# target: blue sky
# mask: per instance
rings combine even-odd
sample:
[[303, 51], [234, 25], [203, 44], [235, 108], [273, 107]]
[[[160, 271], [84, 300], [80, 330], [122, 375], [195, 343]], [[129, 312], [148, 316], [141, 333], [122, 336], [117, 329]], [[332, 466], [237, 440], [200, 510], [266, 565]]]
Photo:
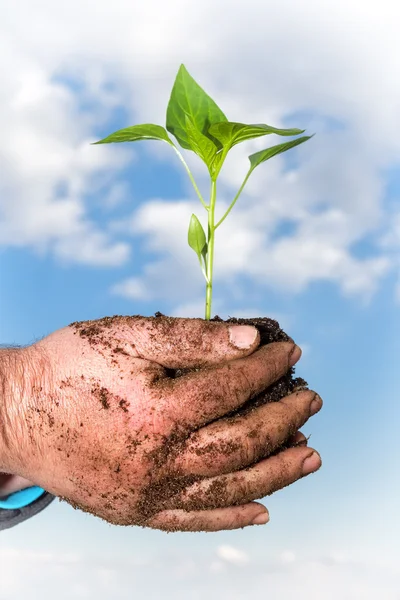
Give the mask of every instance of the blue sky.
[[[225, 15], [226, 1], [213, 6], [213, 22], [208, 19], [211, 1], [188, 9], [183, 0], [134, 6], [115, 0], [112, 9], [104, 2], [80, 1], [71, 0], [69, 9], [46, 2], [33, 13], [28, 1], [20, 19], [11, 0], [0, 33], [0, 63], [6, 56], [4, 83], [0, 96], [3, 142], [0, 152], [0, 343], [25, 345], [73, 321], [115, 314], [153, 314], [156, 310], [182, 316], [202, 315], [203, 286], [196, 259], [186, 244], [186, 228], [192, 211], [202, 214], [178, 160], [163, 144], [99, 147], [89, 143], [120, 127], [146, 121], [163, 123], [168, 94], [181, 61], [233, 120], [305, 127], [318, 135], [302, 147], [259, 168], [221, 233], [217, 244], [215, 312], [226, 315], [273, 315], [305, 350], [297, 371], [324, 397], [324, 410], [302, 429], [324, 458], [322, 471], [265, 500], [272, 518], [268, 526], [214, 534], [174, 534], [114, 527], [57, 502], [31, 521], [1, 534], [1, 598], [22, 598], [34, 585], [44, 598], [157, 598], [250, 598], [250, 593], [273, 600], [286, 596], [311, 600], [400, 598], [398, 499], [399, 495], [397, 426], [400, 415], [398, 398], [400, 221], [400, 144], [393, 132], [399, 129], [398, 96], [399, 41], [394, 25], [399, 10], [384, 0], [373, 9], [361, 3], [303, 1], [301, 7], [293, 0], [278, 3], [252, 0]], [[219, 191], [221, 212], [237, 188], [246, 169], [246, 156], [268, 144], [258, 140], [236, 148], [223, 173]], [[188, 158], [201, 187], [207, 185], [201, 165]], [[269, 32], [261, 25], [268, 16]]]

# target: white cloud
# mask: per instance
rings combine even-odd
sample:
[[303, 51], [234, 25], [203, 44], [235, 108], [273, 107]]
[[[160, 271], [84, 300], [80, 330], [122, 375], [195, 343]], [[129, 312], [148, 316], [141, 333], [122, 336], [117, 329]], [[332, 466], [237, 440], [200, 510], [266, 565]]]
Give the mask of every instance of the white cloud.
[[1, 593], [3, 598], [23, 598], [33, 589], [39, 589], [42, 600], [50, 600], [56, 596], [61, 600], [77, 597], [107, 600], [112, 596], [124, 600], [136, 597], [175, 599], [199, 598], [248, 600], [250, 585], [252, 595], [263, 597], [268, 591], [268, 599], [277, 600], [283, 596], [303, 600], [338, 600], [374, 600], [378, 596], [390, 600], [398, 600], [400, 581], [396, 561], [365, 561], [345, 553], [316, 556], [302, 556], [301, 552], [286, 551], [275, 556], [262, 543], [256, 553], [253, 547], [251, 553], [228, 544], [217, 547], [217, 558], [213, 557], [212, 544], [181, 548], [168, 538], [168, 543], [154, 548], [146, 562], [141, 561], [141, 552], [133, 542], [131, 550], [108, 552], [106, 548], [100, 548], [91, 554], [85, 551], [73, 556], [64, 552], [19, 549], [14, 546], [3, 545], [0, 552], [2, 568]]
[[3, 48], [0, 59], [4, 79], [0, 96], [1, 108], [0, 122], [2, 133], [2, 143], [0, 149], [1, 178], [0, 189], [0, 244], [4, 246], [28, 246], [38, 252], [52, 251], [63, 260], [96, 265], [116, 265], [125, 261], [129, 252], [129, 245], [114, 240], [106, 231], [101, 231], [87, 215], [85, 197], [106, 187], [109, 194], [114, 193], [112, 179], [126, 160], [124, 151], [111, 152], [109, 148], [94, 148], [89, 145], [92, 140], [92, 117], [78, 110], [79, 98], [67, 87], [53, 79], [54, 70], [45, 68], [38, 56], [32, 55], [22, 39], [18, 47], [8, 42], [3, 30], [0, 43]]
[[[116, 266], [128, 257], [128, 247], [110, 230], [103, 230], [88, 216], [86, 195], [94, 191], [104, 194], [111, 206], [124, 201], [125, 192], [115, 177], [126, 159], [122, 148], [94, 148], [87, 145], [97, 127], [105, 121], [114, 107], [123, 105], [134, 120], [162, 122], [168, 94], [178, 64], [183, 61], [232, 118], [281, 125], [289, 115], [297, 113], [294, 124], [305, 125], [319, 134], [296, 153], [298, 166], [285, 171], [283, 158], [277, 158], [255, 174], [242, 201], [220, 234], [216, 277], [225, 282], [249, 272], [256, 282], [297, 291], [320, 279], [336, 283], [344, 293], [370, 295], [395, 260], [376, 251], [369, 259], [359, 259], [352, 246], [389, 224], [383, 205], [384, 185], [380, 169], [396, 163], [400, 142], [393, 133], [400, 125], [397, 99], [400, 93], [400, 81], [392, 75], [399, 70], [400, 55], [397, 26], [400, 9], [390, 0], [382, 0], [379, 4], [330, 0], [326, 2], [285, 0], [279, 4], [254, 0], [232, 7], [226, 0], [190, 5], [178, 0], [168, 2], [168, 29], [165, 25], [165, 6], [156, 0], [138, 4], [115, 0], [112, 12], [106, 2], [70, 0], [68, 8], [45, 0], [33, 10], [30, 1], [8, 2], [1, 27], [2, 88], [0, 96], [2, 211], [1, 243], [51, 251], [65, 260]], [[185, 239], [190, 203], [165, 202], [161, 214], [158, 200], [147, 209], [162, 224], [142, 230], [152, 249], [169, 257], [145, 265], [139, 278], [129, 285], [116, 286], [119, 293], [169, 296], [176, 299], [176, 287], [184, 279], [188, 303], [200, 282], [193, 274], [195, 265], [175, 238]], [[221, 201], [228, 201], [245, 171], [247, 149], [238, 148], [221, 179]], [[281, 220], [291, 221], [295, 232], [285, 241], [274, 237]], [[167, 149], [154, 145], [155, 154], [177, 166], [175, 155], [168, 158]], [[249, 144], [248, 151], [262, 147], [262, 139]], [[326, 121], [339, 123], [337, 130], [331, 133]], [[67, 192], [59, 198], [55, 190], [62, 184]], [[68, 84], [67, 79], [77, 82], [75, 87]]]
[[221, 561], [215, 560], [210, 565], [210, 572], [215, 574], [220, 573], [225, 571], [225, 565]]
[[228, 563], [232, 564], [236, 566], [240, 566], [248, 564], [250, 559], [248, 555], [243, 551], [239, 549], [229, 545], [222, 545], [217, 548], [217, 557]]
[[280, 558], [280, 561], [285, 564], [289, 564], [295, 562], [296, 558], [296, 556], [294, 552], [289, 550], [285, 550], [287, 551], [282, 552], [279, 558]]
[[[380, 245], [391, 257], [396, 267], [398, 274], [398, 278], [396, 286], [396, 298], [399, 303], [400, 301], [400, 213], [395, 210], [392, 212], [388, 227], [383, 234], [380, 240]], [[396, 198], [397, 202], [398, 205], [398, 198]]]
[[111, 291], [116, 294], [125, 296], [132, 299], [148, 299], [168, 296], [180, 303], [192, 298], [193, 290], [201, 291], [204, 280], [195, 255], [187, 243], [187, 228], [191, 213], [198, 207], [192, 202], [184, 201], [174, 201], [164, 202], [160, 200], [155, 200], [140, 207], [127, 222], [114, 224], [114, 227], [122, 228], [134, 235], [145, 237], [145, 249], [152, 253], [160, 253], [161, 257], [155, 261], [145, 264], [142, 276], [129, 278], [115, 285]]
[[145, 300], [151, 298], [150, 290], [146, 287], [144, 283], [140, 278], [130, 277], [119, 283], [115, 285], [111, 289], [111, 293], [116, 295], [135, 300], [139, 299], [143, 299]]

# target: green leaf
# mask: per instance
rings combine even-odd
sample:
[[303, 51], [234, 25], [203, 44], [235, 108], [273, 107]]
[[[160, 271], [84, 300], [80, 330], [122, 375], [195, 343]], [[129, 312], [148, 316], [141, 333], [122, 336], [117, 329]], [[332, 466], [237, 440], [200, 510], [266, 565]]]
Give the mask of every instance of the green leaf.
[[96, 144], [131, 142], [142, 140], [161, 140], [173, 145], [173, 143], [164, 127], [152, 124], [140, 124], [118, 130], [105, 138], [95, 143]]
[[168, 105], [166, 127], [168, 131], [174, 135], [181, 146], [186, 149], [192, 149], [190, 143], [186, 126], [186, 121], [185, 117], [189, 116], [197, 130], [204, 135], [208, 137], [207, 132], [212, 124], [227, 120], [225, 115], [217, 105], [196, 82], [189, 74], [184, 65], [181, 65], [175, 80]]
[[305, 142], [314, 136], [303, 136], [292, 141], [274, 146], [250, 155], [249, 158], [251, 166], [250, 169], [249, 174], [260, 164], [277, 155]]
[[207, 137], [197, 130], [191, 118], [187, 115], [185, 115], [185, 123], [188, 140], [192, 150], [202, 159], [207, 166], [211, 176], [212, 175], [215, 163], [215, 160], [218, 149], [216, 145]]
[[304, 133], [304, 130], [294, 128], [290, 129], [278, 129], [265, 124], [247, 124], [225, 121], [220, 123], [216, 123], [211, 126], [208, 133], [218, 140], [225, 147], [231, 148], [237, 144], [251, 139], [270, 134], [275, 134], [283, 136], [292, 136]]
[[206, 236], [203, 228], [199, 220], [196, 215], [192, 214], [189, 226], [188, 235], [188, 242], [190, 247], [194, 250], [197, 255], [199, 259], [202, 270], [205, 270], [201, 259], [205, 260], [207, 251], [207, 245]]
[[189, 226], [188, 237], [188, 241], [189, 245], [196, 253], [200, 257], [201, 257], [207, 244], [206, 237], [204, 230], [199, 220], [196, 215], [192, 214]]

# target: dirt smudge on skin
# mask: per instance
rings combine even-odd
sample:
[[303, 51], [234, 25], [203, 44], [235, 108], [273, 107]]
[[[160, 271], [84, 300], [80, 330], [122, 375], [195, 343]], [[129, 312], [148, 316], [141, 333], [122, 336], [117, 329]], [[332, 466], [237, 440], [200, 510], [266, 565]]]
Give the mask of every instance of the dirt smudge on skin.
[[123, 399], [121, 399], [118, 404], [118, 405], [121, 409], [123, 411], [126, 413], [130, 412], [129, 411], [128, 408], [130, 405], [130, 404], [127, 400]]
[[60, 389], [63, 389], [67, 387], [72, 387], [72, 385], [71, 378], [67, 378], [66, 380], [62, 380], [60, 383]]
[[[139, 501], [141, 514], [144, 520], [149, 519], [158, 511], [169, 507], [174, 499], [174, 506], [179, 505], [178, 499], [188, 487], [205, 478], [197, 476], [182, 476], [179, 472], [175, 472], [160, 481], [151, 482], [143, 492]], [[307, 389], [307, 383], [302, 377], [295, 377], [295, 368], [290, 368], [288, 372], [263, 392], [249, 401], [239, 409], [230, 413], [227, 417], [233, 420], [241, 417], [251, 412], [256, 408], [270, 402], [276, 402], [297, 390]], [[219, 477], [209, 487], [206, 491], [191, 492], [190, 499], [182, 504], [186, 510], [198, 511], [232, 504], [232, 500], [229, 496], [228, 481], [226, 477]], [[260, 346], [275, 342], [282, 342], [293, 341], [280, 327], [277, 321], [262, 317], [250, 319], [230, 318], [226, 322], [237, 324], [252, 325], [256, 327], [260, 334]], [[165, 465], [167, 459], [173, 455], [178, 456], [185, 446], [185, 436], [177, 430], [176, 435], [164, 440], [161, 446], [152, 457], [158, 467]], [[214, 456], [224, 454], [228, 456], [240, 449], [240, 445], [232, 441], [225, 444], [217, 443], [210, 443], [205, 447], [192, 450], [200, 455], [209, 455], [211, 460]], [[167, 374], [172, 379], [197, 371], [198, 367], [193, 369], [168, 369]], [[253, 442], [259, 433], [254, 429], [248, 432], [248, 439]], [[265, 440], [265, 455], [271, 454], [271, 440]], [[161, 319], [168, 324], [168, 319], [160, 313], [156, 313], [156, 317]], [[174, 528], [172, 520], [168, 525], [168, 530], [173, 532]], [[219, 317], [215, 317], [213, 321], [223, 321]], [[277, 454], [284, 446], [275, 450]], [[247, 463], [244, 467], [250, 467]]]
[[208, 456], [209, 460], [212, 461], [216, 460], [222, 455], [228, 456], [240, 450], [241, 446], [240, 444], [231, 440], [220, 440], [218, 441], [213, 441], [205, 445], [192, 447], [190, 451], [194, 454], [198, 456]]
[[160, 511], [170, 509], [176, 498], [181, 496], [185, 489], [201, 478], [191, 475], [184, 475], [174, 472], [165, 477], [161, 481], [157, 480], [150, 482], [142, 492], [137, 502], [136, 509], [138, 513], [137, 524], [145, 526], [147, 521]]
[[74, 333], [87, 340], [91, 346], [101, 345], [111, 350], [115, 353], [125, 354], [125, 351], [117, 344], [115, 338], [112, 344], [109, 338], [111, 328], [119, 324], [128, 324], [134, 320], [141, 318], [137, 316], [120, 316], [116, 315], [111, 317], [106, 317], [96, 320], [88, 321], [74, 322], [69, 325], [74, 331]]
[[[228, 478], [220, 476], [206, 489], [196, 490], [195, 484], [203, 480], [202, 476], [186, 475], [177, 468], [173, 469], [168, 466], [184, 451], [189, 433], [177, 425], [173, 432], [160, 440], [157, 449], [148, 452], [145, 457], [149, 464], [148, 483], [142, 490], [137, 501], [132, 509], [132, 522], [144, 526], [157, 513], [168, 508], [181, 506], [185, 510], [198, 511], [232, 504], [231, 493], [228, 488]], [[148, 332], [156, 348], [160, 349], [160, 337], [165, 339], [169, 332], [176, 334], [175, 319], [156, 313], [155, 317], [145, 318], [138, 316], [114, 316], [92, 321], [75, 322], [69, 326], [74, 329], [74, 333], [86, 340], [93, 348], [106, 350], [108, 355], [116, 366], [118, 356], [128, 354], [121, 345], [121, 341], [114, 338], [112, 329], [115, 325], [133, 327], [138, 331]], [[269, 402], [276, 402], [297, 390], [307, 389], [307, 383], [300, 377], [295, 377], [295, 370], [292, 368], [274, 384], [227, 417], [238, 418]], [[260, 345], [276, 342], [293, 341], [280, 327], [276, 321], [265, 317], [249, 319], [230, 318], [226, 321], [230, 323], [256, 326], [260, 334]], [[200, 456], [210, 456], [210, 461], [219, 456], [224, 455], [228, 456], [240, 450], [240, 445], [232, 440], [225, 443], [211, 442], [204, 447], [192, 450]], [[129, 403], [125, 400], [114, 396], [105, 388], [98, 385], [93, 387], [92, 392], [98, 399], [102, 408], [108, 410], [111, 406], [128, 413]], [[120, 521], [129, 519], [125, 516], [122, 520], [116, 501], [115, 506], [112, 501], [120, 497], [112, 493], [108, 499], [105, 492], [102, 518], [113, 524], [125, 524]], [[167, 378], [175, 379], [198, 370], [203, 366], [199, 365], [191, 369], [166, 369]], [[126, 448], [131, 457], [145, 438], [139, 436], [135, 439], [131, 436], [127, 439]], [[77, 504], [67, 500], [70, 505], [90, 513], [95, 514], [89, 506]], [[257, 437], [257, 432], [254, 428], [246, 434], [252, 444]], [[171, 531], [180, 529], [171, 519], [166, 530]], [[118, 476], [123, 462], [112, 467]], [[204, 347], [204, 340], [193, 340], [194, 344]], [[223, 321], [218, 316], [212, 321]], [[138, 491], [133, 489], [132, 494], [136, 495]], [[153, 327], [156, 319], [157, 326]], [[136, 353], [135, 346], [131, 344]]]
[[200, 511], [207, 507], [207, 509], [211, 509], [241, 504], [242, 500], [235, 503], [231, 493], [229, 491], [229, 483], [228, 478], [222, 476], [215, 480], [208, 486], [206, 490], [198, 490], [191, 491], [189, 490], [187, 499], [183, 498], [181, 506], [185, 511]]
[[176, 424], [168, 436], [162, 436], [159, 445], [153, 450], [146, 453], [145, 458], [157, 469], [161, 469], [168, 463], [172, 464], [174, 460], [184, 448], [189, 435], [188, 431], [180, 426], [179, 424]]
[[[184, 475], [179, 469], [170, 467], [174, 460], [182, 451], [187, 441], [188, 436], [188, 432], [177, 424], [173, 429], [169, 436], [163, 436], [155, 449], [145, 453], [145, 457], [149, 463], [150, 467], [149, 474], [149, 483], [145, 486], [141, 492], [137, 503], [138, 519], [138, 524], [143, 525], [157, 513], [170, 507], [173, 499], [180, 495], [190, 485], [202, 478], [194, 475]], [[153, 478], [153, 472], [161, 475]]]
[[92, 388], [92, 394], [99, 400], [102, 407], [106, 410], [110, 408], [110, 397], [111, 395], [107, 388], [103, 387], [98, 384], [94, 384]]
[[130, 356], [128, 352], [126, 352], [123, 348], [119, 347], [115, 347], [113, 350], [113, 353], [116, 354], [120, 354], [126, 356]]
[[126, 448], [130, 456], [134, 456], [136, 452], [138, 447], [142, 444], [142, 440], [135, 438], [131, 435], [128, 435], [126, 443]]
[[97, 383], [94, 383], [91, 390], [92, 394], [98, 399], [103, 409], [106, 410], [110, 409], [112, 405], [113, 406], [118, 407], [125, 412], [129, 412], [128, 411], [129, 402], [119, 396], [112, 393], [105, 387]]

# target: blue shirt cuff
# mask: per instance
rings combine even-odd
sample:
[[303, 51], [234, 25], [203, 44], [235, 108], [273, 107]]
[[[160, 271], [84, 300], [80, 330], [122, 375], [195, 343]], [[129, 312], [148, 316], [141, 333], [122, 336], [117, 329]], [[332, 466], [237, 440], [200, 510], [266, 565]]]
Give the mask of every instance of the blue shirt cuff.
[[0, 498], [0, 508], [12, 510], [18, 509], [26, 506], [32, 503], [46, 492], [42, 488], [35, 486], [30, 487], [13, 493], [4, 498]]

